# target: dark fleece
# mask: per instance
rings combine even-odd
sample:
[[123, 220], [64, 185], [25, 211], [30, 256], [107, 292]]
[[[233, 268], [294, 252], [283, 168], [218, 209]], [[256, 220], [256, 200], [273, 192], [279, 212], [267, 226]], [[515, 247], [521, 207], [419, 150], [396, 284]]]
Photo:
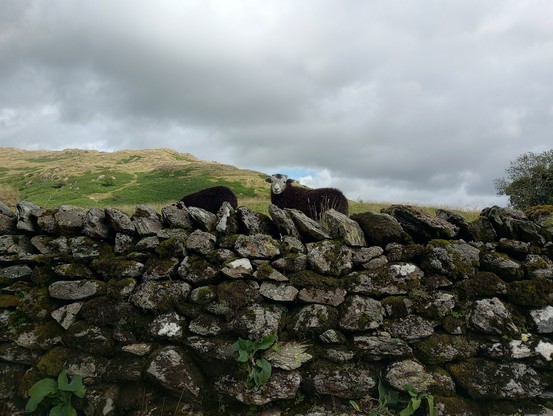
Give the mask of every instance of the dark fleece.
[[271, 202], [280, 208], [292, 208], [300, 210], [309, 217], [315, 220], [319, 220], [323, 212], [331, 208], [348, 216], [348, 203], [347, 199], [340, 190], [333, 188], [306, 189], [290, 185], [287, 185], [284, 191], [278, 195], [271, 193]]
[[197, 207], [216, 214], [225, 200], [235, 209], [237, 209], [237, 199], [232, 190], [224, 186], [216, 186], [208, 188], [199, 191], [185, 196], [180, 200], [188, 207]]

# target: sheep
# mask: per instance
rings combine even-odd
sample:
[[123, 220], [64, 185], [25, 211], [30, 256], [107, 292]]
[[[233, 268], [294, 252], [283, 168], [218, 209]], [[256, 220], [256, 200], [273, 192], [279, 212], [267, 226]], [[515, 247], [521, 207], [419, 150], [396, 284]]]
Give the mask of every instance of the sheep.
[[319, 221], [323, 212], [332, 209], [342, 213], [348, 216], [348, 201], [340, 190], [333, 188], [327, 188], [307, 189], [289, 185], [295, 181], [292, 179], [288, 179], [288, 175], [279, 174], [275, 174], [266, 178], [266, 182], [271, 183], [271, 202], [279, 208], [293, 208], [301, 211], [310, 218]]
[[188, 207], [192, 206], [200, 208], [215, 214], [217, 213], [221, 206], [226, 200], [235, 209], [237, 209], [237, 199], [232, 190], [224, 186], [215, 186], [213, 187], [207, 188], [194, 193], [189, 194], [181, 198], [181, 202]]

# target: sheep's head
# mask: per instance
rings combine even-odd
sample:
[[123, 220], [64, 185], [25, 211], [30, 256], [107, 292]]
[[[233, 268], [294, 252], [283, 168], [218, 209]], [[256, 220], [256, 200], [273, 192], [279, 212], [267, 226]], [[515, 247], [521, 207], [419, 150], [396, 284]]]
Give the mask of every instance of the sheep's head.
[[279, 174], [275, 174], [266, 178], [266, 182], [271, 183], [271, 192], [276, 195], [282, 193], [286, 188], [286, 186], [295, 181], [292, 179], [288, 179], [288, 175]]

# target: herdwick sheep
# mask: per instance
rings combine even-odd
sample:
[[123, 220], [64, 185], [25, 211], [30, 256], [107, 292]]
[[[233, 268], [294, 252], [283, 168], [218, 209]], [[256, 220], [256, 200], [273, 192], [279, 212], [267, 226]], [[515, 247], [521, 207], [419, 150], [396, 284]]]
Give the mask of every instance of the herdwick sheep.
[[213, 186], [185, 196], [180, 200], [188, 207], [197, 207], [216, 214], [220, 208], [223, 202], [228, 201], [233, 208], [237, 209], [237, 199], [232, 190], [224, 186]]
[[331, 208], [348, 216], [348, 202], [346, 198], [340, 190], [333, 188], [328, 188], [308, 189], [292, 186], [294, 179], [288, 179], [287, 175], [279, 174], [275, 174], [266, 178], [266, 182], [271, 183], [271, 202], [279, 208], [291, 208], [300, 210], [309, 217], [315, 220], [320, 220], [321, 214]]

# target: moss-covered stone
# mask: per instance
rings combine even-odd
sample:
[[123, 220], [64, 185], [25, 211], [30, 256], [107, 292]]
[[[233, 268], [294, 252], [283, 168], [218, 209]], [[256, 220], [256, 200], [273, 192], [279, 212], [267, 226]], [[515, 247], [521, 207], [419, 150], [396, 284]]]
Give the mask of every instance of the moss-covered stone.
[[461, 282], [456, 286], [457, 292], [460, 296], [461, 299], [466, 299], [473, 300], [484, 297], [491, 297], [505, 294], [507, 291], [507, 284], [493, 272], [478, 272], [475, 276]]
[[168, 258], [172, 257], [183, 258], [186, 254], [186, 238], [178, 236], [162, 241], [154, 251], [162, 258]]
[[20, 297], [14, 295], [4, 294], [0, 294], [0, 308], [14, 308], [18, 306], [21, 299]]
[[538, 307], [549, 305], [553, 303], [553, 282], [547, 279], [541, 278], [536, 278], [531, 280], [521, 280], [510, 283], [508, 287], [508, 297], [511, 302], [518, 305]]
[[324, 276], [310, 270], [306, 270], [304, 271], [298, 272], [290, 275], [290, 284], [297, 288], [311, 287], [320, 288], [333, 288], [342, 287], [345, 281], [341, 279], [333, 278], [335, 277]]
[[446, 334], [436, 334], [415, 344], [415, 354], [417, 358], [425, 364], [434, 365], [440, 365], [449, 362], [468, 358], [475, 355], [478, 347], [477, 343], [468, 341], [465, 337], [459, 336], [454, 336]]
[[48, 289], [45, 287], [37, 287], [30, 290], [28, 294], [24, 297], [18, 307], [18, 310], [25, 314], [30, 320], [40, 321], [49, 317], [51, 312], [56, 308], [49, 295]]
[[69, 348], [61, 347], [55, 347], [44, 354], [41, 358], [37, 364], [37, 369], [44, 375], [52, 377], [56, 377], [65, 367], [66, 361], [68, 357], [72, 354]]

